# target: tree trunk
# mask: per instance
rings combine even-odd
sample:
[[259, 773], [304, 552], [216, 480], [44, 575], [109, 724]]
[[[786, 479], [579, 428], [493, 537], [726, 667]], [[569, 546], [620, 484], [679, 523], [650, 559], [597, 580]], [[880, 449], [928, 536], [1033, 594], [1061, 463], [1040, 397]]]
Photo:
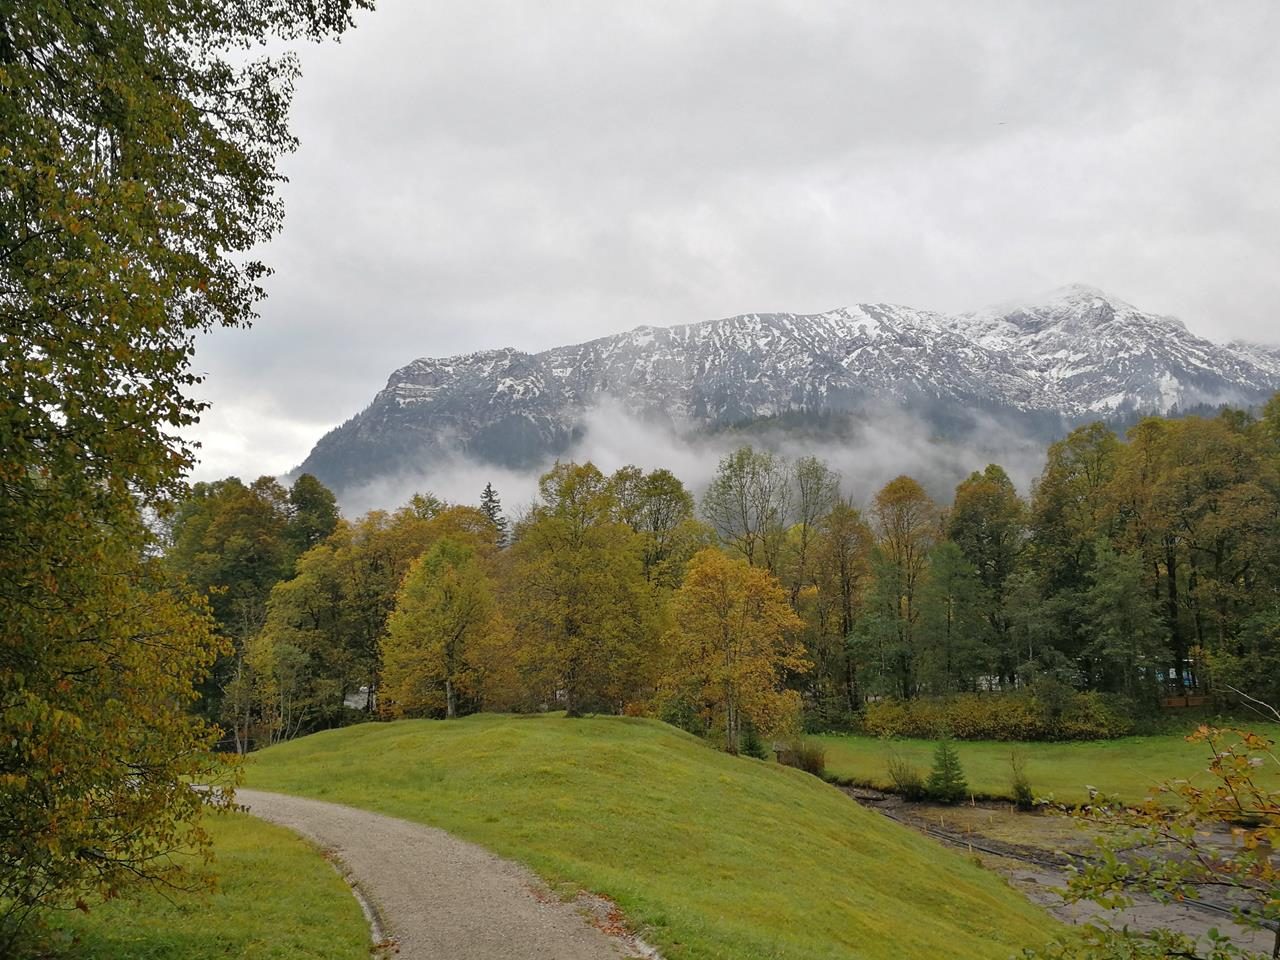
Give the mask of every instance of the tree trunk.
[[1183, 686], [1183, 670], [1187, 655], [1186, 645], [1180, 625], [1177, 577], [1178, 566], [1175, 545], [1167, 539], [1165, 545], [1167, 578], [1166, 593], [1166, 608], [1169, 625], [1171, 645], [1175, 663], [1177, 685], [1180, 692]]
[[446, 719], [452, 719], [456, 718], [456, 693], [451, 679], [446, 678], [445, 684], [446, 692]]

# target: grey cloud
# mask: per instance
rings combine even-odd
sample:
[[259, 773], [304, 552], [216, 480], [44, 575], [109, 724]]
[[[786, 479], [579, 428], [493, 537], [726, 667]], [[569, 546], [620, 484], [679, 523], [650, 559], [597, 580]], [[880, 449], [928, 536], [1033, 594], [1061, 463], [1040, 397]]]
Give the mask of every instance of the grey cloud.
[[[647, 323], [680, 323], [763, 310], [807, 311], [878, 300], [951, 310], [968, 309], [1076, 281], [1095, 284], [1145, 308], [1178, 315], [1203, 336], [1280, 340], [1274, 305], [1280, 298], [1280, 58], [1274, 57], [1280, 7], [1265, 0], [1235, 3], [831, 3], [692, 0], [631, 4], [481, 0], [463, 5], [384, 0], [342, 44], [305, 50], [294, 118], [303, 148], [287, 161], [287, 228], [265, 253], [276, 268], [262, 322], [249, 332], [222, 332], [202, 342], [197, 363], [222, 414], [201, 475], [252, 471], [251, 462], [297, 464], [314, 436], [367, 403], [391, 370], [413, 358], [504, 345], [540, 349]], [[234, 408], [258, 411], [237, 440]]]

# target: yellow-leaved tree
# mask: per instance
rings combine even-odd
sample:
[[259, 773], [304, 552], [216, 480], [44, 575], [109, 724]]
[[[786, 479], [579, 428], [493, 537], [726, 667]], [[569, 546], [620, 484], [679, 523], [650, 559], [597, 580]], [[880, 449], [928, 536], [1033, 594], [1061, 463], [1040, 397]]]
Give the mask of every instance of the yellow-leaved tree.
[[802, 673], [811, 668], [798, 635], [804, 624], [790, 607], [786, 590], [770, 573], [741, 559], [732, 558], [717, 549], [707, 547], [690, 560], [684, 581], [673, 597], [669, 609], [671, 625], [665, 636], [666, 670], [661, 697], [692, 703], [707, 731], [722, 731], [724, 748], [733, 754], [740, 751], [746, 723], [767, 739], [784, 735], [797, 727], [801, 705], [799, 693], [784, 686], [788, 673]]
[[505, 625], [496, 608], [490, 578], [475, 550], [449, 537], [439, 539], [427, 553], [412, 564], [404, 580], [382, 644], [382, 710], [394, 716], [412, 716], [444, 712], [447, 718], [457, 717], [460, 697], [476, 700], [482, 695], [484, 652], [505, 633]]

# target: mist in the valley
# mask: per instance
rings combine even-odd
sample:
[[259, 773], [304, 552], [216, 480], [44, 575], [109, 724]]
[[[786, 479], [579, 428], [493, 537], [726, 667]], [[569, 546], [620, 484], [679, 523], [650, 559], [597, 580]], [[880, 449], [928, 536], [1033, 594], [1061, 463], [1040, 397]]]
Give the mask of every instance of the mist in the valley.
[[[949, 503], [958, 481], [991, 463], [999, 463], [1025, 495], [1044, 465], [1045, 439], [978, 415], [963, 436], [940, 437], [926, 421], [892, 405], [864, 411], [836, 436], [793, 427], [754, 425], [748, 429], [684, 433], [636, 416], [611, 401], [590, 408], [582, 418], [583, 437], [558, 459], [579, 462], [591, 461], [606, 474], [628, 464], [649, 470], [661, 467], [671, 470], [700, 499], [724, 455], [745, 444], [778, 453], [790, 459], [816, 455], [840, 475], [842, 493], [860, 505], [866, 504], [880, 487], [898, 475], [907, 474], [919, 480], [939, 502]], [[450, 503], [477, 503], [486, 483], [493, 483], [509, 516], [519, 516], [536, 501], [538, 477], [556, 462], [554, 456], [532, 469], [513, 469], [458, 456], [434, 462], [425, 471], [382, 477], [339, 495], [344, 514], [351, 518], [372, 509], [395, 509], [416, 493], [429, 492]]]

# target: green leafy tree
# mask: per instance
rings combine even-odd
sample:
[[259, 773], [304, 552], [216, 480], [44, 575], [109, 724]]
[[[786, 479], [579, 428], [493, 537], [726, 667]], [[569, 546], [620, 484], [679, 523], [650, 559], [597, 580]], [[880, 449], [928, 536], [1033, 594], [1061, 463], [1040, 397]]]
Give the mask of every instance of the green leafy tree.
[[644, 572], [647, 580], [661, 588], [674, 588], [681, 581], [684, 565], [694, 552], [706, 545], [708, 533], [694, 518], [694, 500], [682, 482], [667, 469], [656, 469], [646, 474], [636, 466], [619, 468], [610, 478], [610, 488], [616, 504], [614, 515], [642, 538]]
[[1099, 540], [1094, 551], [1095, 559], [1084, 598], [1084, 623], [1091, 639], [1085, 649], [1086, 655], [1095, 662], [1098, 686], [1136, 698], [1145, 693], [1150, 698], [1157, 688], [1159, 673], [1168, 661], [1164, 630], [1155, 602], [1145, 586], [1139, 556], [1117, 553], [1106, 540]]
[[1077, 659], [1090, 639], [1080, 616], [1097, 538], [1111, 536], [1117, 523], [1112, 484], [1118, 465], [1121, 449], [1119, 438], [1101, 422], [1082, 426], [1049, 447], [1045, 467], [1033, 490], [1026, 561], [1033, 572], [1040, 597], [1057, 617], [1051, 628], [1053, 651], [1069, 660]]
[[136, 879], [182, 882], [165, 851], [202, 842], [196, 825], [203, 800], [185, 785], [186, 778], [208, 778], [207, 730], [184, 709], [217, 644], [197, 600], [171, 590], [144, 554], [153, 547], [137, 509], [153, 510], [178, 492], [193, 451], [177, 437], [200, 413], [190, 360], [197, 333], [250, 321], [266, 268], [248, 253], [276, 232], [280, 222], [277, 159], [293, 146], [285, 114], [296, 66], [290, 57], [250, 58], [242, 50], [279, 38], [340, 34], [360, 0], [159, 3], [146, 0], [8, 0], [0, 4], [0, 487], [0, 744], [0, 900], [5, 903], [0, 952], [9, 953], [26, 917], [43, 905], [112, 895]]
[[292, 575], [296, 555], [289, 494], [275, 479], [263, 476], [247, 486], [234, 476], [218, 482], [197, 484], [176, 509], [170, 527], [170, 545], [165, 557], [168, 568], [208, 598], [221, 634], [231, 642], [202, 687], [199, 708], [205, 716], [220, 721], [231, 733], [239, 753], [247, 750], [253, 736], [255, 680], [245, 658], [249, 642], [261, 630], [266, 618], [268, 597], [276, 584]]
[[301, 474], [291, 486], [288, 494], [289, 512], [287, 533], [296, 554], [300, 554], [324, 540], [336, 529], [340, 516], [335, 495], [311, 474]]
[[[1244, 622], [1240, 631], [1238, 643], [1229, 649], [1210, 653], [1209, 664], [1215, 688], [1222, 694], [1232, 694], [1234, 699], [1249, 698], [1270, 703], [1280, 703], [1280, 602], [1274, 601], [1272, 605], [1262, 608]], [[1277, 588], [1271, 587], [1271, 593], [1275, 594]]]
[[935, 694], [945, 694], [973, 688], [976, 677], [986, 673], [991, 659], [987, 640], [989, 624], [983, 618], [984, 608], [992, 602], [976, 571], [955, 543], [944, 541], [934, 547], [929, 560], [929, 575], [922, 589], [920, 601], [921, 612], [918, 672], [923, 686]]
[[525, 645], [524, 663], [529, 681], [549, 701], [561, 700], [570, 717], [593, 711], [619, 712], [630, 702], [647, 701], [653, 690], [654, 596], [643, 575], [643, 541], [629, 526], [616, 520], [616, 504], [608, 479], [592, 464], [558, 464], [539, 480], [541, 501], [516, 533], [510, 579], [510, 606], [514, 629]]
[[1019, 660], [1008, 654], [1016, 648], [1010, 636], [1012, 628], [1008, 609], [1011, 579], [1018, 570], [1026, 539], [1027, 509], [1005, 471], [998, 465], [990, 464], [981, 473], [975, 472], [957, 486], [953, 505], [947, 516], [946, 532], [975, 571], [984, 591], [983, 613], [993, 651], [997, 656], [996, 673], [1012, 678]]
[[211, 483], [197, 483], [178, 508], [170, 530], [172, 543], [165, 556], [169, 567], [208, 598], [223, 635], [242, 642], [262, 627], [267, 597], [275, 584], [291, 575], [295, 556], [289, 533], [289, 493], [272, 478], [263, 476], [247, 486], [234, 477]]
[[921, 592], [927, 573], [928, 557], [937, 539], [939, 518], [937, 507], [917, 481], [901, 475], [887, 484], [874, 498], [871, 515], [876, 544], [873, 556], [875, 618], [868, 622], [883, 678], [893, 682], [900, 697], [909, 698], [917, 692], [917, 669]]
[[1280, 458], [1280, 392], [1267, 401], [1258, 422], [1257, 430], [1261, 438], [1261, 444], [1265, 454], [1273, 458]]

